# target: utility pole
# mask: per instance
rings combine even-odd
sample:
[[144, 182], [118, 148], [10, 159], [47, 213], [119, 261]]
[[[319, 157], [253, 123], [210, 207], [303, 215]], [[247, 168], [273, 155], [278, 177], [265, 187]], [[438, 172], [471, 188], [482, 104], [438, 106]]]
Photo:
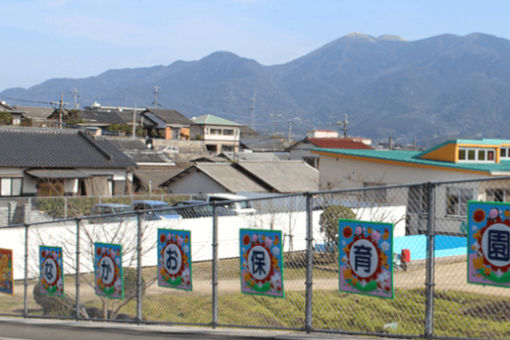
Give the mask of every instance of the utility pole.
[[345, 114], [345, 117], [343, 121], [337, 121], [336, 123], [340, 126], [344, 125], [343, 126], [343, 137], [346, 138], [347, 136], [348, 127], [347, 127], [349, 122], [348, 120], [348, 116], [349, 115]]
[[289, 126], [288, 135], [288, 144], [290, 147], [291, 143], [292, 129], [292, 125], [295, 123], [293, 122], [301, 119], [298, 117], [294, 117], [288, 121]]
[[252, 97], [250, 100], [250, 128], [254, 129], [254, 123], [255, 117], [254, 113], [255, 107], [255, 97]]
[[154, 89], [153, 94], [154, 92], [154, 99], [152, 103], [153, 106], [155, 107], [160, 106], [159, 101], [158, 103], [159, 93], [160, 87], [157, 85], [153, 87]]
[[137, 105], [135, 104], [132, 117], [132, 138], [134, 139], [136, 136], [136, 117]]
[[63, 121], [63, 99], [64, 93], [61, 93], [61, 97], [59, 103], [58, 113], [59, 115], [58, 128], [61, 129], [62, 129]]
[[75, 87], [72, 92], [74, 101], [74, 105], [75, 109], [78, 109], [79, 107], [78, 101], [79, 95], [79, 93], [77, 89]]

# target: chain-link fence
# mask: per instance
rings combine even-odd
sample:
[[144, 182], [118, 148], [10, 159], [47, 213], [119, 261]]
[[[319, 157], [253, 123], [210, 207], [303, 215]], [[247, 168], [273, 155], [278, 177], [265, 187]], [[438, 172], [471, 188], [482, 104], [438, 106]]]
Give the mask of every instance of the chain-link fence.
[[[307, 332], [341, 333], [414, 338], [510, 339], [510, 289], [467, 283], [467, 232], [468, 200], [510, 202], [510, 178], [493, 180], [430, 183], [272, 196], [244, 200], [251, 213], [241, 213], [230, 210], [228, 202], [203, 203], [191, 201], [173, 206], [142, 206], [143, 210], [117, 212], [92, 216], [68, 215], [72, 218], [21, 224], [0, 228], [0, 248], [13, 250], [12, 260], [14, 276], [13, 293], [0, 298], [2, 314], [28, 317], [69, 318], [80, 320], [110, 320], [124, 322], [174, 324], [303, 330]], [[375, 222], [394, 226], [391, 233], [387, 230], [380, 237], [393, 239], [391, 263], [393, 298], [382, 298], [350, 293], [340, 289], [339, 279], [343, 259], [339, 255], [345, 244], [339, 229], [339, 219]], [[243, 293], [243, 279], [240, 229], [252, 231], [279, 231], [278, 243], [282, 251], [282, 275], [266, 284], [282, 287], [282, 298]], [[175, 267], [179, 273], [172, 290], [162, 279], [166, 270]], [[190, 232], [169, 237], [160, 230], [175, 230]], [[190, 199], [190, 196], [172, 197], [172, 202]], [[387, 278], [376, 283], [381, 288], [387, 284]], [[110, 201], [110, 207], [129, 202]], [[358, 277], [361, 287], [368, 283]], [[166, 248], [160, 247], [160, 241], [166, 241]], [[177, 257], [176, 246], [183, 252]], [[183, 265], [177, 268], [179, 256]], [[0, 257], [0, 268], [5, 268]]]

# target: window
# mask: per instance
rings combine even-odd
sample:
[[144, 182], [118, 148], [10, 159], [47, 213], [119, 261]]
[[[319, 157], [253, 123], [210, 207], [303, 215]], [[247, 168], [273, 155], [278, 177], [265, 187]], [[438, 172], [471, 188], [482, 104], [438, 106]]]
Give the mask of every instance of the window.
[[478, 162], [495, 162], [495, 149], [473, 148], [459, 148], [458, 156], [459, 162], [465, 161]]
[[21, 196], [22, 192], [22, 178], [1, 178], [0, 181], [0, 196]]
[[210, 130], [210, 134], [213, 135], [221, 135], [221, 129], [211, 128]]
[[467, 215], [467, 202], [473, 199], [473, 189], [452, 187], [448, 187], [446, 193], [446, 215], [455, 216], [463, 216]]
[[501, 147], [500, 152], [500, 157], [503, 159], [510, 159], [510, 147]]
[[411, 213], [425, 213], [428, 211], [427, 202], [427, 187], [423, 186], [412, 186], [409, 188], [408, 199], [408, 211]]
[[486, 200], [489, 201], [502, 202], [506, 202], [510, 201], [510, 190], [508, 189], [487, 189], [486, 192]]
[[234, 130], [232, 129], [224, 129], [223, 131], [223, 135], [230, 136], [234, 135]]

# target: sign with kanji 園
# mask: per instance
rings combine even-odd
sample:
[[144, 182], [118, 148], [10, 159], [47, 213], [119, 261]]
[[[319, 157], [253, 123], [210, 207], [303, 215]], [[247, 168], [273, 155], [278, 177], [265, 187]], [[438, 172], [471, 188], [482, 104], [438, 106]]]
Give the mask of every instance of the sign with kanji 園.
[[12, 261], [13, 257], [13, 253], [11, 249], [4, 249], [0, 248], [0, 293], [14, 294], [13, 283], [13, 266]]
[[40, 272], [40, 293], [42, 294], [56, 296], [64, 296], [64, 287], [63, 264], [63, 258], [62, 247], [39, 246]]
[[167, 287], [185, 290], [192, 290], [192, 272], [191, 249], [191, 235], [190, 231], [162, 229], [158, 229], [158, 286]]
[[95, 243], [94, 255], [95, 289], [95, 293], [100, 296], [117, 299], [124, 299], [124, 286], [122, 264], [122, 245], [99, 243]]
[[394, 298], [393, 285], [393, 224], [352, 220], [347, 220], [339, 219], [339, 290], [345, 292], [355, 293], [385, 298]]
[[467, 252], [468, 260], [468, 282], [476, 284], [493, 285], [503, 287], [510, 287], [510, 204], [497, 202], [480, 202], [470, 201], [468, 204], [468, 248]]
[[240, 229], [240, 255], [241, 289], [243, 293], [260, 295], [284, 298], [283, 279], [283, 267], [281, 231], [266, 230]]

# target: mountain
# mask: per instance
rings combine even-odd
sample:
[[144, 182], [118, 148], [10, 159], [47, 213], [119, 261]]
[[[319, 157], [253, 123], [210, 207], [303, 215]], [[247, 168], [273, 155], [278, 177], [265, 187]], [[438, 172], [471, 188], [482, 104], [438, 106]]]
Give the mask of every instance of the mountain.
[[358, 135], [379, 139], [391, 137], [398, 142], [429, 141], [434, 138], [507, 137], [504, 131], [510, 128], [510, 52], [510, 41], [489, 35], [478, 33], [462, 36], [447, 34], [416, 41], [406, 41], [396, 36], [385, 35], [378, 38], [353, 32], [299, 58], [281, 65], [263, 66], [254, 60], [243, 58], [228, 52], [216, 52], [198, 61], [178, 61], [167, 66], [113, 70], [86, 79], [52, 79], [27, 89], [15, 88], [0, 92], [0, 98], [18, 98], [43, 101], [55, 100], [61, 92], [66, 93], [68, 102], [72, 102], [71, 92], [75, 89], [79, 90], [81, 106], [97, 101], [104, 105], [149, 106], [153, 99], [153, 86], [158, 85], [160, 89], [159, 102], [165, 107], [177, 109], [190, 117], [208, 113], [216, 114], [241, 123], [250, 124], [252, 106], [255, 117], [254, 127], [259, 130], [272, 131], [274, 123], [279, 131], [286, 131], [290, 119], [301, 117], [294, 125], [294, 131], [302, 132], [314, 128], [337, 129], [336, 123], [348, 113], [350, 135]]

